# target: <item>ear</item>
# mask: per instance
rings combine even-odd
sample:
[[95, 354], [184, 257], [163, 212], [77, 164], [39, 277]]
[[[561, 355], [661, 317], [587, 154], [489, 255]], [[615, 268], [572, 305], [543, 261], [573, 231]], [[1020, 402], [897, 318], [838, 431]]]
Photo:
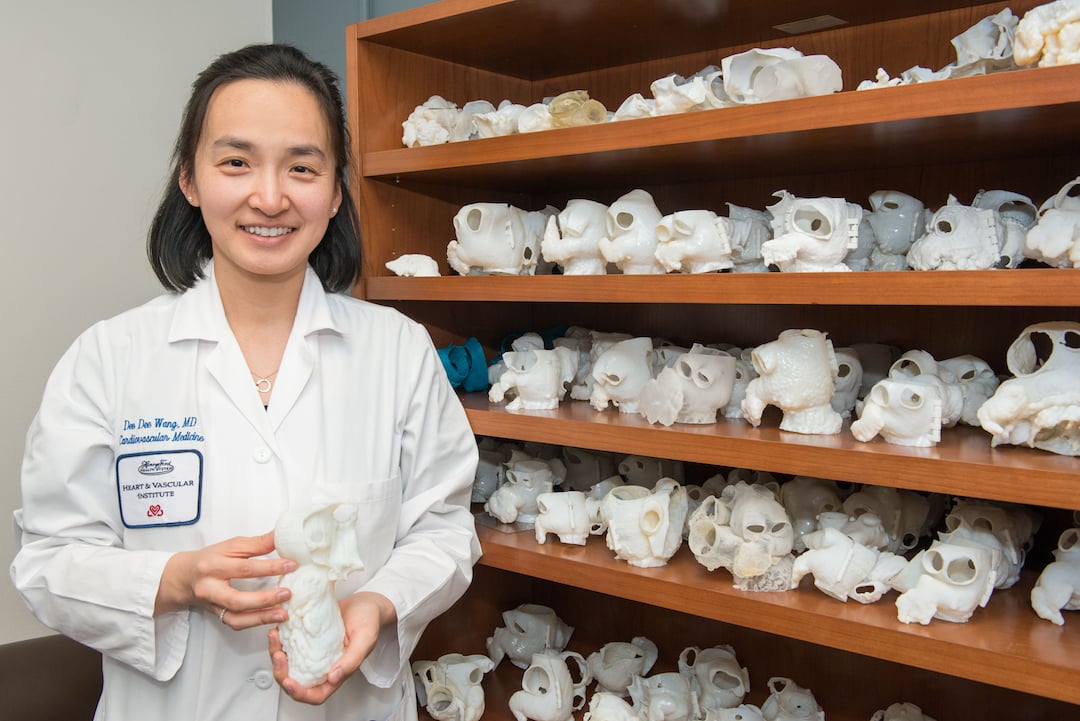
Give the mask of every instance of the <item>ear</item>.
[[335, 210], [331, 213], [331, 217], [334, 217], [340, 211], [343, 194], [341, 184], [337, 184], [334, 198], [332, 206]]
[[189, 172], [182, 168], [180, 170], [178, 183], [182, 193], [193, 207], [199, 207], [199, 200], [196, 188]]

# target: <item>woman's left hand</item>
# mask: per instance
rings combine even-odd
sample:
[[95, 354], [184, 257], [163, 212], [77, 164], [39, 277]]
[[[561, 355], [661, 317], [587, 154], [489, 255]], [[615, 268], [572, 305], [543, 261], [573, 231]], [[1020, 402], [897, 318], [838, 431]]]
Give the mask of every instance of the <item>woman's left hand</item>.
[[375, 646], [381, 627], [396, 624], [396, 610], [387, 597], [375, 593], [359, 592], [348, 597], [339, 603], [345, 628], [344, 654], [331, 668], [324, 683], [311, 687], [305, 687], [289, 676], [288, 659], [280, 640], [277, 627], [271, 630], [269, 636], [269, 647], [274, 677], [285, 692], [296, 701], [316, 705], [324, 703], [359, 667]]

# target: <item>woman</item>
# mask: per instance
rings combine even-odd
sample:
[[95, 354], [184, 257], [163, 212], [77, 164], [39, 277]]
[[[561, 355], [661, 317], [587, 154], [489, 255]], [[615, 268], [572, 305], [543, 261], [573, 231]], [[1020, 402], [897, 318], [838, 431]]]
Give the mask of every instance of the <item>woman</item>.
[[[104, 685], [96, 719], [412, 719], [417, 715], [407, 660], [426, 624], [462, 595], [480, 552], [468, 504], [477, 453], [470, 429], [425, 330], [395, 311], [340, 295], [358, 271], [358, 219], [346, 185], [348, 142], [340, 94], [331, 71], [288, 46], [261, 44], [223, 55], [195, 81], [176, 145], [172, 180], [149, 232], [149, 255], [155, 272], [170, 293], [87, 330], [64, 355], [48, 381], [41, 407], [29, 432], [22, 476], [21, 546], [11, 574], [26, 602], [43, 623], [104, 653]], [[337, 585], [347, 644], [323, 683], [307, 688], [288, 675], [288, 660], [276, 632], [291, 593], [277, 582], [297, 564], [272, 555], [274, 522], [288, 510], [323, 503], [355, 503], [359, 510], [356, 531], [363, 569]]]

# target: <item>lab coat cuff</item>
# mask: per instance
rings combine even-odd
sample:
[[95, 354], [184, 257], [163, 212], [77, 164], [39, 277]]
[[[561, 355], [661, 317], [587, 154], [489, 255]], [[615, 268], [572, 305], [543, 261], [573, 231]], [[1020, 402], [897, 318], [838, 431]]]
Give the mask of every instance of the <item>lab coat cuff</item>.
[[184, 659], [190, 626], [190, 610], [185, 610], [164, 614], [154, 619], [154, 666], [150, 674], [156, 681], [168, 681], [177, 673]]
[[[401, 600], [389, 589], [374, 583], [363, 588], [363, 590], [381, 594], [391, 601], [397, 611], [398, 621], [392, 626], [386, 626], [381, 629], [375, 646], [361, 665], [360, 670], [368, 682], [377, 687], [388, 688], [398, 679], [402, 667], [408, 660], [402, 652], [401, 638], [409, 638], [405, 634], [406, 622], [403, 618], [403, 608]], [[405, 646], [411, 651], [412, 643]]]
[[144, 575], [137, 587], [136, 596], [138, 619], [137, 640], [135, 646], [135, 660], [129, 662], [132, 666], [158, 681], [168, 681], [176, 674], [185, 656], [190, 624], [190, 611], [186, 609], [154, 617], [153, 612], [165, 565], [172, 556], [172, 552], [141, 552], [147, 554], [147, 560], [143, 565]]

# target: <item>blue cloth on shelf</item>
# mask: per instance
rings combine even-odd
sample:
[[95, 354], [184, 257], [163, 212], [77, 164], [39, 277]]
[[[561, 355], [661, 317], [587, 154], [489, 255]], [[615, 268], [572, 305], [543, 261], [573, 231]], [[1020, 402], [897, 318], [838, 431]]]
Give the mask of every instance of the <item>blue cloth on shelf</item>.
[[482, 347], [476, 337], [469, 337], [463, 345], [456, 345], [452, 344], [437, 350], [452, 387], [469, 392], [485, 390], [489, 387], [487, 371], [487, 364]]

